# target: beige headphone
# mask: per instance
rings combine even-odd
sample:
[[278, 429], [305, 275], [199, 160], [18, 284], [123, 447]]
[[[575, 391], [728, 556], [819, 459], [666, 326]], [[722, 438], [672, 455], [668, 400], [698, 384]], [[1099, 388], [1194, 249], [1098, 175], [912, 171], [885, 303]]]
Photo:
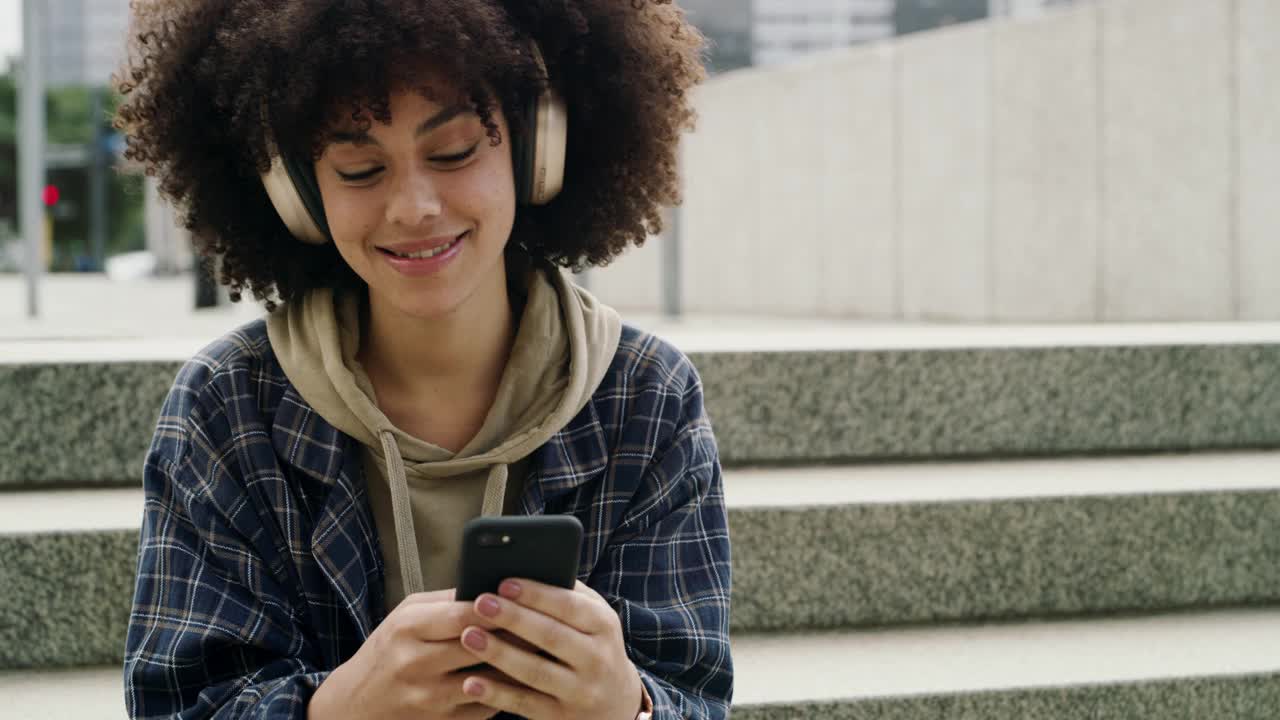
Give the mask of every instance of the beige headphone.
[[[518, 203], [528, 205], [545, 205], [555, 198], [563, 186], [567, 140], [568, 121], [566, 107], [562, 98], [548, 85], [548, 90], [530, 101], [524, 109], [525, 137], [512, 137], [513, 166]], [[262, 181], [269, 197], [281, 219], [294, 237], [307, 243], [322, 244], [329, 242], [331, 238], [313, 165], [276, 153], [268, 171], [262, 175]], [[536, 44], [531, 43], [531, 51], [543, 75], [547, 76], [546, 66]]]

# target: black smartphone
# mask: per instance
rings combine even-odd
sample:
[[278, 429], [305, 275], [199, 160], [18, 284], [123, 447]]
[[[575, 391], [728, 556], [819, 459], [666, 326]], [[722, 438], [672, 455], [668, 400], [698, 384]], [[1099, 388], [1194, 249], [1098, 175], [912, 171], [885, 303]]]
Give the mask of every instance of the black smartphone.
[[525, 578], [550, 585], [572, 589], [575, 585], [583, 528], [577, 518], [571, 515], [548, 515], [544, 516], [507, 516], [474, 518], [464, 527], [455, 600], [470, 601], [484, 593], [496, 593], [502, 580], [514, 577]]

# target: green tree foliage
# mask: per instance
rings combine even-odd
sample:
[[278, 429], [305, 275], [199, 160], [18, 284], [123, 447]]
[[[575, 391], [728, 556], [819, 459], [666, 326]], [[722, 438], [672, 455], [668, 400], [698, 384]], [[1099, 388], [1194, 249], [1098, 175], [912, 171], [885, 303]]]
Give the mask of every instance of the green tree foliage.
[[[120, 99], [114, 93], [104, 92], [101, 116], [94, 117], [94, 89], [86, 87], [51, 88], [46, 97], [46, 140], [51, 145], [91, 145], [99, 133], [111, 135], [110, 116]], [[48, 180], [58, 186], [62, 196], [60, 212], [55, 214], [55, 269], [63, 270], [75, 268], [91, 253], [89, 234], [89, 168], [64, 168], [48, 172]], [[144, 220], [142, 178], [135, 174], [123, 173], [113, 166], [114, 160], [109, 158], [107, 168], [107, 254], [140, 248], [144, 245], [143, 230]], [[18, 227], [17, 137], [18, 133], [17, 78], [12, 72], [0, 76], [0, 223]]]
[[0, 220], [7, 218], [11, 221], [16, 215], [17, 191], [16, 177], [17, 173], [16, 139], [17, 133], [17, 114], [16, 87], [12, 74], [0, 75]]
[[[48, 92], [46, 102], [46, 122], [47, 142], [57, 144], [83, 144], [92, 142], [94, 138], [94, 129], [95, 119], [92, 115], [92, 89], [84, 87], [55, 88]], [[105, 123], [105, 118], [97, 118], [99, 122]]]

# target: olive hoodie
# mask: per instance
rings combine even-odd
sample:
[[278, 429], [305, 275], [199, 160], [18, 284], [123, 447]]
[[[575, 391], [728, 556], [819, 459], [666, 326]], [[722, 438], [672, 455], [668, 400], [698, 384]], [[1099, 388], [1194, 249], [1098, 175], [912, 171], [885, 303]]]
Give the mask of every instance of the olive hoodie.
[[316, 290], [270, 314], [266, 324], [270, 343], [286, 375], [309, 405], [325, 420], [360, 443], [369, 496], [385, 565], [387, 611], [414, 592], [455, 587], [463, 524], [476, 516], [516, 512], [527, 469], [527, 457], [583, 410], [614, 358], [621, 333], [621, 321], [616, 312], [573, 283], [562, 269], [533, 269], [528, 272], [525, 300], [514, 343], [494, 401], [478, 433], [456, 454], [397, 429], [379, 408], [373, 386], [356, 357], [360, 345], [363, 293]]

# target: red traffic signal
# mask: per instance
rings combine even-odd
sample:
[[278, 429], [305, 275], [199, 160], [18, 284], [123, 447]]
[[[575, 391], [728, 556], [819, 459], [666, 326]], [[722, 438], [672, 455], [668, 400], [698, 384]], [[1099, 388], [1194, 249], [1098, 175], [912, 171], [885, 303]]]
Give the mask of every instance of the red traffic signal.
[[56, 185], [49, 184], [45, 186], [42, 192], [42, 201], [46, 207], [52, 207], [56, 205], [60, 198], [60, 192]]

